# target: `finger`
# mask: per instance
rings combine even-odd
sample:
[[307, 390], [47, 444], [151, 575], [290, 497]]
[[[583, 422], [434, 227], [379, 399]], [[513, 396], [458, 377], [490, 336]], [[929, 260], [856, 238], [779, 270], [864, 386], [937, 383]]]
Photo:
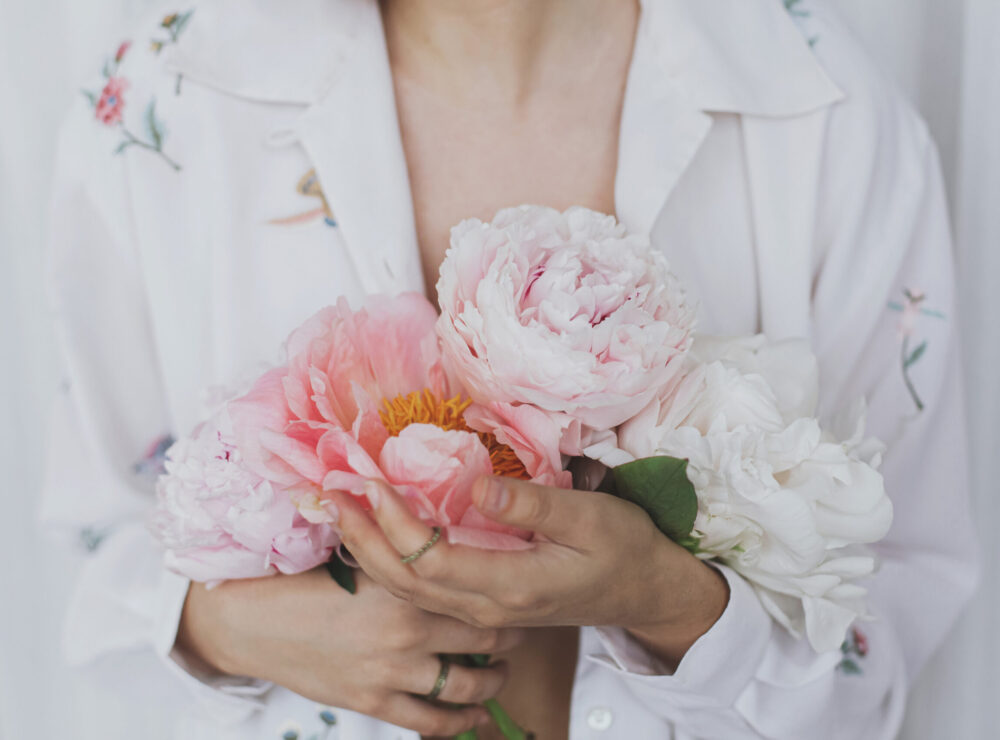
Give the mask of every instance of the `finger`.
[[416, 587], [414, 573], [400, 562], [398, 555], [388, 542], [380, 527], [365, 513], [353, 497], [332, 491], [331, 496], [338, 512], [338, 525], [344, 545], [371, 578], [394, 593], [401, 591], [407, 592]]
[[393, 724], [413, 730], [426, 737], [450, 737], [489, 723], [491, 718], [483, 707], [477, 706], [458, 708], [448, 708], [439, 706], [407, 694], [393, 694], [386, 702], [384, 710], [378, 714], [380, 718]]
[[587, 539], [594, 527], [598, 525], [607, 508], [602, 498], [608, 498], [605, 494], [548, 487], [521, 480], [494, 476], [481, 478], [473, 489], [473, 502], [483, 515], [497, 522], [541, 534], [557, 542], [571, 546]]
[[[449, 662], [444, 686], [436, 700], [441, 702], [459, 704], [478, 704], [498, 695], [508, 677], [508, 665], [503, 661], [484, 667], [469, 667]], [[409, 685], [399, 687], [404, 690], [421, 698], [425, 697], [435, 685], [441, 672], [441, 663], [439, 659], [429, 659], [425, 664], [421, 664], [419, 669], [407, 673], [406, 679]]]
[[527, 632], [521, 628], [488, 629], [478, 628], [457, 619], [440, 615], [429, 615], [428, 618], [434, 621], [428, 625], [427, 638], [424, 646], [429, 652], [449, 654], [487, 654], [502, 653], [510, 650], [523, 642]]
[[[372, 511], [376, 521], [400, 556], [406, 556], [417, 551], [429, 541], [433, 533], [432, 527], [426, 524], [413, 515], [403, 498], [394, 488], [383, 481], [371, 480], [365, 484], [365, 493], [372, 507]], [[447, 544], [442, 538], [419, 559], [430, 558], [432, 550], [442, 548]]]
[[374, 580], [395, 595], [426, 610], [464, 620], [475, 607], [482, 607], [482, 597], [475, 594], [455, 591], [420, 578], [414, 570], [401, 562], [399, 554], [388, 541], [380, 528], [360, 507], [353, 497], [338, 493], [331, 493], [339, 514], [338, 524], [345, 545], [364, 571]]

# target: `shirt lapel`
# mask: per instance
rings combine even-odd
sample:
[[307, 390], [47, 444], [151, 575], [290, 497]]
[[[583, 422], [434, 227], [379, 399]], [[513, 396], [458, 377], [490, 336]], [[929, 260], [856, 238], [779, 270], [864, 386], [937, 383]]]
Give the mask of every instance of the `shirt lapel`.
[[424, 290], [407, 167], [401, 140], [389, 62], [377, 3], [356, 3], [353, 33], [343, 41], [342, 52], [332, 84], [317, 104], [309, 107], [298, 121], [294, 129], [316, 169], [323, 191], [331, 206], [366, 292], [393, 293]]
[[615, 195], [617, 217], [632, 231], [648, 235], [672, 191], [691, 162], [711, 128], [712, 120], [683, 88], [665, 76], [657, 52], [658, 40], [654, 35], [656, 28], [649, 18], [649, 3], [642, 10], [629, 72], [620, 125]]

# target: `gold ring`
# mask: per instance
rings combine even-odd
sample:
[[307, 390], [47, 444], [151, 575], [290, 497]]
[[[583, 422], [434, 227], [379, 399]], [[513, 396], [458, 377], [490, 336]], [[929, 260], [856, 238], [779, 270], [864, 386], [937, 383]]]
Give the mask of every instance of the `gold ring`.
[[411, 563], [423, 555], [437, 543], [441, 536], [441, 527], [434, 525], [431, 537], [417, 550], [409, 555], [401, 557], [401, 562], [405, 564]]
[[430, 701], [436, 700], [444, 689], [450, 670], [450, 662], [444, 657], [439, 655], [440, 665], [440, 670], [432, 690], [426, 695], [426, 699]]

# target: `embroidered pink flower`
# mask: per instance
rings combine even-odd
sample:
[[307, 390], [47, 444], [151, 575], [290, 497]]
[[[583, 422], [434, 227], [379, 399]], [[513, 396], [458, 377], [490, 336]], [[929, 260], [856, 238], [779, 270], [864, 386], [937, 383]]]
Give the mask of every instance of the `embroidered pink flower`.
[[113, 76], [109, 78], [100, 95], [95, 107], [96, 118], [106, 125], [118, 125], [122, 120], [124, 105], [124, 94], [128, 87], [128, 83], [125, 78]]
[[437, 328], [445, 361], [476, 401], [485, 404], [533, 405], [561, 429], [561, 452], [578, 456], [588, 434], [608, 431], [641, 410], [674, 375], [681, 364], [675, 361], [688, 347], [694, 317], [676, 278], [672, 275], [662, 254], [651, 246], [648, 239], [628, 233], [613, 217], [576, 207], [563, 213], [544, 207], [524, 206], [500, 211], [491, 223], [470, 219], [452, 229], [451, 244], [437, 285], [442, 313]]
[[854, 641], [857, 654], [861, 657], [866, 657], [869, 649], [867, 637], [859, 629], [855, 628], [851, 631], [853, 632]]
[[445, 527], [450, 541], [498, 549], [525, 548], [528, 534], [500, 526], [481, 517], [472, 505], [471, 488], [480, 476], [495, 474], [529, 478], [551, 485], [570, 486], [570, 474], [560, 469], [556, 430], [530, 437], [537, 428], [526, 415], [500, 415], [478, 408], [471, 423], [463, 416], [470, 403], [444, 372], [434, 331], [436, 311], [424, 297], [411, 293], [391, 300], [380, 296], [355, 313], [344, 302], [322, 310], [292, 334], [287, 344], [288, 365], [265, 374], [246, 395], [229, 404], [238, 446], [250, 471], [288, 491], [304, 516], [312, 522], [334, 522], [328, 491], [345, 491], [361, 496], [367, 479], [382, 478], [399, 489], [422, 520]]
[[116, 52], [114, 59], [116, 63], [120, 63], [123, 59], [131, 47], [132, 42], [127, 40], [120, 44]]

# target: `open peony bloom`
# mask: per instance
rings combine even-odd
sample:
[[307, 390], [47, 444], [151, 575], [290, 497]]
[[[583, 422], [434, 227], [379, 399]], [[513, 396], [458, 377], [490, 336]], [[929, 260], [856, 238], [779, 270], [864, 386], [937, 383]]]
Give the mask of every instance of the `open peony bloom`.
[[665, 258], [642, 237], [629, 234], [613, 217], [575, 206], [563, 213], [537, 205], [501, 210], [490, 224], [468, 219], [454, 228], [437, 287], [442, 314], [437, 326], [446, 366], [460, 379], [473, 399], [504, 415], [503, 406], [533, 405], [559, 426], [562, 453], [576, 456], [595, 431], [603, 433], [628, 419], [648, 404], [679, 369], [679, 358], [688, 348], [693, 316], [677, 280], [670, 272]]
[[437, 313], [426, 299], [414, 293], [393, 298], [375, 297], [360, 311], [352, 311], [345, 302], [323, 309], [292, 334], [287, 343], [287, 365], [265, 374], [247, 394], [228, 405], [245, 465], [256, 474], [287, 491], [305, 518], [315, 523], [335, 523], [328, 492], [341, 491], [361, 496], [366, 479], [379, 478], [397, 487], [423, 521], [445, 527], [449, 541], [497, 549], [525, 548], [528, 534], [485, 520], [472, 505], [471, 488], [479, 477], [493, 474], [530, 479], [549, 485], [570, 486], [570, 474], [562, 470], [557, 431], [529, 416], [505, 415], [472, 405], [443, 370], [434, 329]]
[[821, 428], [815, 417], [817, 380], [815, 360], [804, 342], [767, 343], [762, 336], [730, 340], [698, 336], [686, 361], [686, 372], [663, 395], [619, 429], [617, 443], [604, 441], [587, 449], [586, 454], [611, 467], [656, 454], [688, 459], [688, 475], [698, 495], [698, 511], [693, 534], [698, 539], [699, 557], [716, 559], [732, 567], [752, 584], [769, 613], [794, 634], [805, 634], [817, 652], [838, 649], [851, 622], [865, 615], [865, 590], [854, 581], [874, 572], [875, 558], [858, 545], [878, 541], [888, 532], [893, 512], [879, 473], [880, 444], [863, 438], [863, 408], [855, 409], [847, 430], [839, 436]]
[[197, 428], [191, 437], [178, 441], [167, 451], [166, 474], [159, 478], [157, 486], [158, 506], [150, 522], [152, 531], [167, 549], [166, 566], [194, 580], [212, 582], [226, 579], [259, 577], [280, 572], [288, 574], [305, 571], [327, 561], [338, 541], [337, 535], [328, 524], [313, 524], [300, 515], [292, 501], [278, 488], [246, 468], [236, 447], [227, 410], [224, 406], [218, 413]]

